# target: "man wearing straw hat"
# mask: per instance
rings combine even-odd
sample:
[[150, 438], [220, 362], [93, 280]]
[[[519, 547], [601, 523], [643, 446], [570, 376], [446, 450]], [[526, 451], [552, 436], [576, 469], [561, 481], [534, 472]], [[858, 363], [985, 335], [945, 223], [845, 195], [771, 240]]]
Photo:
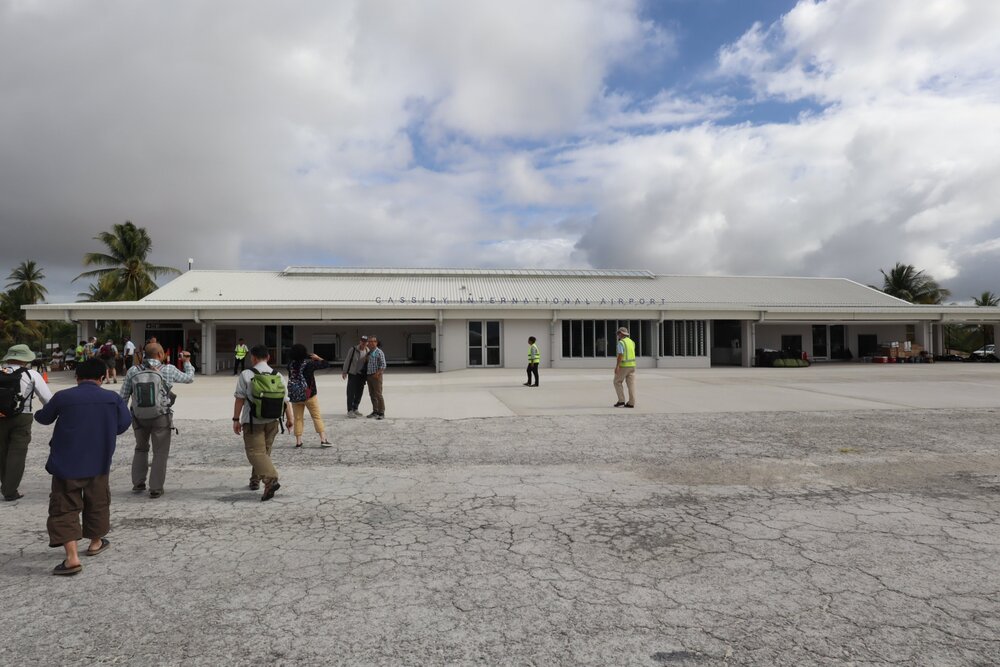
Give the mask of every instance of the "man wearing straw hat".
[[18, 490], [23, 476], [26, 456], [31, 437], [33, 396], [37, 396], [44, 406], [52, 397], [52, 392], [38, 372], [29, 368], [29, 364], [35, 359], [35, 355], [26, 344], [18, 344], [10, 347], [0, 363], [0, 490], [4, 501], [14, 501], [24, 496]]

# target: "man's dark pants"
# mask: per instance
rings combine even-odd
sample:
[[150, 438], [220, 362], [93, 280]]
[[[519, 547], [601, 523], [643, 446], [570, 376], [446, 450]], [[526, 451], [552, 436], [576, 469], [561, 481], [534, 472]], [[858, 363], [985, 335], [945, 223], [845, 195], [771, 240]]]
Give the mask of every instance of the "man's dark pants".
[[31, 438], [31, 431], [33, 420], [33, 416], [27, 412], [13, 417], [0, 418], [0, 493], [5, 497], [14, 497], [18, 492], [18, 488], [23, 476], [27, 451]]
[[236, 375], [241, 372], [245, 370], [245, 363], [246, 359], [245, 358], [234, 358], [234, 371], [233, 375]]
[[347, 406], [348, 412], [352, 412], [358, 410], [363, 396], [366, 384], [366, 374], [348, 374], [347, 383]]
[[538, 363], [529, 363], [527, 367], [527, 382], [530, 386], [532, 383], [532, 376], [534, 376], [534, 385], [536, 386], [539, 384]]
[[[50, 547], [56, 547], [85, 538], [95, 540], [105, 536], [110, 530], [110, 498], [109, 475], [103, 475], [90, 478], [69, 480], [53, 477], [47, 524]], [[82, 528], [80, 521], [81, 511], [83, 516]]]

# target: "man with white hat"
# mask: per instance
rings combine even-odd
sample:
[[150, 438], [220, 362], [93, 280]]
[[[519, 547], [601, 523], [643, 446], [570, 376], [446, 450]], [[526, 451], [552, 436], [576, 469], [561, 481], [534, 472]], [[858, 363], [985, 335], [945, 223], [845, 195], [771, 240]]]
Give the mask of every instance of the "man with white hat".
[[[635, 373], [636, 365], [635, 344], [629, 337], [629, 329], [622, 327], [617, 330], [616, 364], [614, 378], [614, 385], [617, 396], [617, 402], [613, 407], [635, 408]], [[628, 386], [628, 402], [625, 401], [625, 395], [622, 386], [623, 382]]]
[[35, 359], [35, 355], [26, 344], [10, 346], [0, 363], [0, 490], [4, 501], [14, 501], [23, 497], [18, 488], [23, 476], [27, 451], [31, 439], [32, 415], [32, 397], [36, 395], [44, 406], [52, 397], [52, 392], [38, 372], [29, 368], [29, 364]]

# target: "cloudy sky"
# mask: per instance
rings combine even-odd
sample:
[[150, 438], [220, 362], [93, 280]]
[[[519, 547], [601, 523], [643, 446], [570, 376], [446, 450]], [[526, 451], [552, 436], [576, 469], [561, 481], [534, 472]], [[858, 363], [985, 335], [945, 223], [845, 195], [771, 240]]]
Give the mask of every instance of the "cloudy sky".
[[218, 0], [0, 0], [0, 268], [35, 258], [47, 272], [51, 301], [72, 300], [87, 284], [71, 282], [98, 232], [128, 219], [150, 230], [155, 262], [183, 268], [192, 256], [197, 268], [281, 268], [287, 265], [642, 268], [661, 273], [843, 276], [873, 284], [897, 260], [925, 269], [962, 299], [1000, 286], [1000, 7], [998, 0], [508, 0], [497, 2], [461, 0]]

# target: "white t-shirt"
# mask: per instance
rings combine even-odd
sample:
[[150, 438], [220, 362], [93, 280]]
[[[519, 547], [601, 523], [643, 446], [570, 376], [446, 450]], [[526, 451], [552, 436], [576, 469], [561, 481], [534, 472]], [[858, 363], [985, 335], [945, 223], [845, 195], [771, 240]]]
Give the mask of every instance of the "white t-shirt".
[[134, 343], [130, 340], [125, 343], [124, 348], [124, 354], [130, 356], [134, 355], [136, 347]]

